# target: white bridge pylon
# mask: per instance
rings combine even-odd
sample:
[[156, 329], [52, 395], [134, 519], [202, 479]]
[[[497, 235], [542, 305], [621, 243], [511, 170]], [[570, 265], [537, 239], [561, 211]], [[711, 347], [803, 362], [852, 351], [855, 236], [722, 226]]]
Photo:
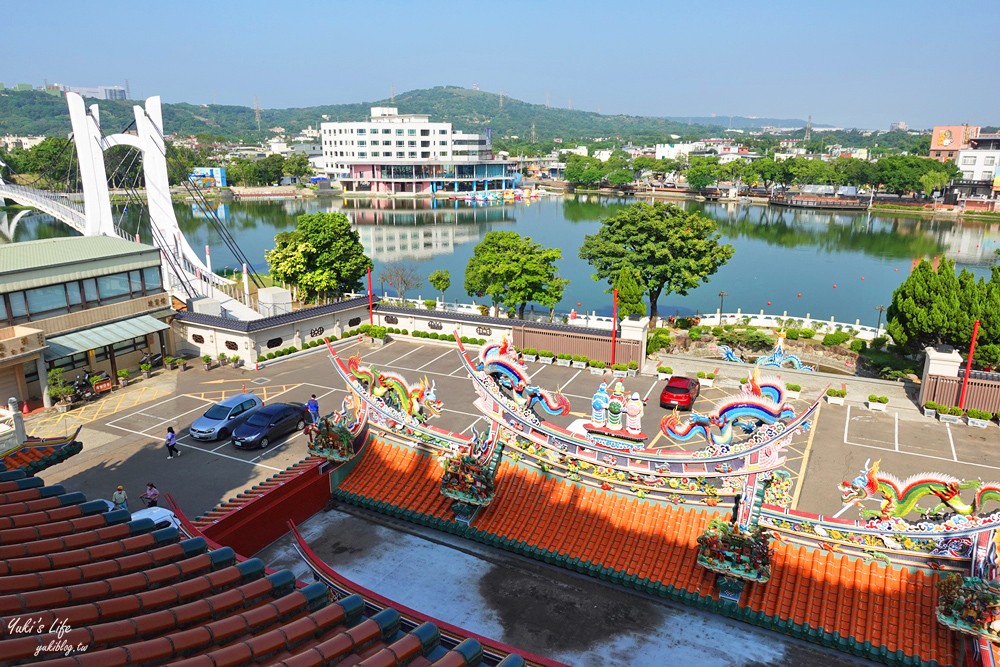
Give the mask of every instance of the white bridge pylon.
[[[153, 243], [160, 247], [165, 277], [173, 277], [174, 271], [167, 259], [168, 252], [185, 274], [186, 282], [205, 296], [217, 299], [231, 315], [240, 319], [259, 319], [261, 314], [219, 289], [234, 283], [215, 274], [190, 245], [178, 225], [170, 196], [160, 97], [156, 96], [146, 99], [145, 106], [133, 105], [136, 134], [104, 134], [100, 124], [99, 107], [95, 104], [87, 108], [80, 94], [66, 93], [83, 186], [86, 235], [119, 235], [112, 212], [103, 152], [114, 146], [123, 145], [137, 149], [141, 152], [146, 195], [154, 235]], [[249, 299], [248, 290], [244, 280], [244, 298]], [[173, 284], [174, 292], [182, 288], [181, 284]]]

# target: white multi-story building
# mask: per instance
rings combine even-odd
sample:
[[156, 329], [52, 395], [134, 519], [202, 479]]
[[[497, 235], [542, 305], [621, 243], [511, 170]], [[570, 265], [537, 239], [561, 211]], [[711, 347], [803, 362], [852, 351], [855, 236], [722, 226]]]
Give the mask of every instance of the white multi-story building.
[[1000, 149], [964, 149], [957, 152], [956, 163], [961, 171], [963, 180], [993, 181], [997, 168], [1000, 163]]
[[401, 115], [395, 107], [372, 107], [370, 120], [357, 122], [325, 122], [321, 124], [322, 146], [326, 172], [332, 180], [340, 180], [346, 193], [431, 195], [441, 192], [470, 192], [508, 189], [516, 186], [519, 176], [508, 161], [495, 159], [492, 152], [490, 130], [484, 135], [464, 133], [453, 129], [452, 123], [430, 122], [428, 115], [416, 114]]

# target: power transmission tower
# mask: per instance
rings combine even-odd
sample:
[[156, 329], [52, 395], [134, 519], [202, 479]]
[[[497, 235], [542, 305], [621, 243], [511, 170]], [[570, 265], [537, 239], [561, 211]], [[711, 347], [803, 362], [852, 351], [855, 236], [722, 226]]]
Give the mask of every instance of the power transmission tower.
[[390, 82], [390, 101], [393, 105], [395, 103], [394, 84]]
[[545, 106], [548, 107], [550, 106], [550, 95], [548, 91], [546, 92], [545, 101]]
[[569, 98], [568, 101], [568, 109], [571, 110], [573, 109], [573, 105], [572, 98]]
[[810, 141], [811, 135], [812, 126], [811, 115], [809, 115], [807, 120], [807, 124], [805, 130], [804, 143], [808, 143]]
[[255, 116], [258, 132], [259, 134], [261, 131], [261, 109], [259, 104], [259, 100], [256, 95], [254, 98], [254, 108]]
[[504, 91], [505, 90], [501, 89], [499, 95], [499, 109], [502, 113], [504, 102]]
[[531, 143], [537, 143], [537, 135], [535, 122], [533, 120], [531, 127], [530, 135], [530, 139]]

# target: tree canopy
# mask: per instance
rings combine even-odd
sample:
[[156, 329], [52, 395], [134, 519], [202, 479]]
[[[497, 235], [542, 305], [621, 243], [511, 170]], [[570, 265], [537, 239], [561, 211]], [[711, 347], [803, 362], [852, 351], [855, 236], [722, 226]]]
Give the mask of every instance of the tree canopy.
[[439, 269], [432, 272], [428, 277], [428, 281], [434, 289], [441, 293], [442, 297], [451, 285], [451, 279], [450, 272], [445, 269]]
[[358, 233], [352, 229], [347, 216], [341, 213], [318, 213], [298, 216], [296, 230], [278, 233], [275, 237], [275, 249], [265, 252], [265, 259], [269, 262], [271, 275], [278, 280], [296, 285], [305, 299], [310, 299], [324, 293], [342, 294], [348, 291], [358, 291], [361, 286], [361, 279], [372, 266], [372, 260], [366, 256]]
[[516, 310], [518, 317], [523, 318], [527, 303], [537, 303], [551, 310], [562, 298], [564, 289], [568, 281], [558, 276], [555, 261], [561, 258], [561, 250], [554, 248], [545, 248], [528, 237], [523, 237], [514, 231], [489, 231], [474, 249], [465, 271], [464, 288], [470, 296], [488, 295], [494, 304], [500, 304], [511, 310]]
[[648, 295], [653, 328], [657, 315], [657, 301], [663, 292], [684, 295], [705, 281], [733, 256], [734, 247], [719, 242], [720, 237], [713, 220], [699, 213], [686, 211], [672, 204], [649, 204], [640, 202], [624, 208], [604, 219], [597, 234], [585, 236], [579, 255], [595, 269], [594, 279], [615, 283], [624, 267], [629, 266], [638, 271], [640, 287]]
[[638, 271], [629, 265], [625, 265], [619, 272], [613, 288], [618, 291], [618, 316], [623, 319], [633, 315], [641, 317], [646, 315], [646, 308], [643, 298], [645, 293], [639, 282], [640, 277]]

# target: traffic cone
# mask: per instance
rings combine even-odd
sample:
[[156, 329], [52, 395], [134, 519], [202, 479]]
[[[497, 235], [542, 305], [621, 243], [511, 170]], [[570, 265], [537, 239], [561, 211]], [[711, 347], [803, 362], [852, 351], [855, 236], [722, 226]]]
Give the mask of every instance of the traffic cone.
[[244, 382], [242, 385], [241, 393], [246, 393], [246, 389], [245, 384]]
[[22, 401], [21, 411], [22, 415], [26, 416], [30, 414], [30, 411], [28, 407], [27, 401]]

